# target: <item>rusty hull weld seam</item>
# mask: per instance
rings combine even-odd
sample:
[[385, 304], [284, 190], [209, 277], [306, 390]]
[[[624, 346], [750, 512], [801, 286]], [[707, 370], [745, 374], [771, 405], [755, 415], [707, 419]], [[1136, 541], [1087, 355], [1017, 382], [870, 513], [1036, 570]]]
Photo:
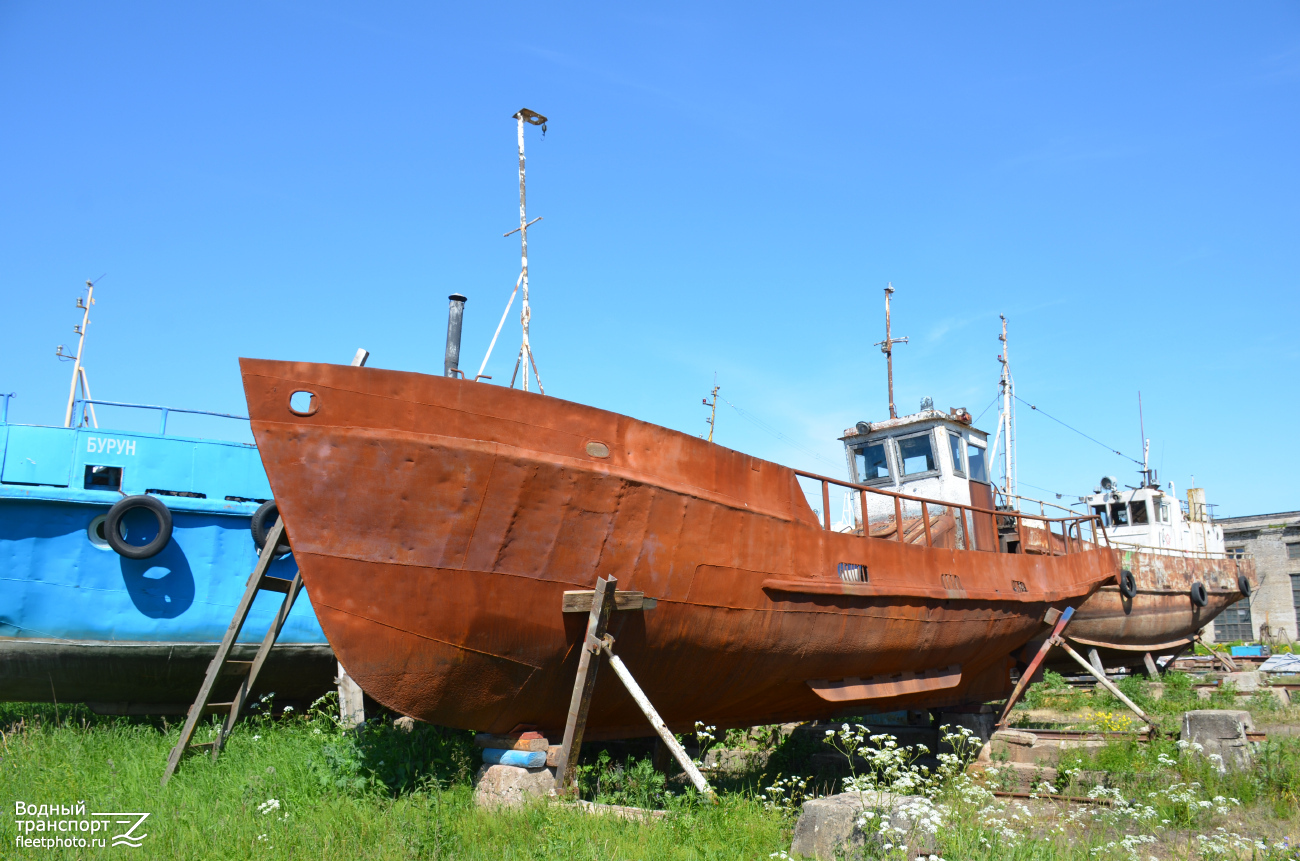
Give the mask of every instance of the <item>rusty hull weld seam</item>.
[[[291, 380], [281, 377], [271, 377], [260, 374], [251, 374], [264, 380], [275, 382], [283, 382], [297, 385], [310, 386], [334, 392], [340, 392], [398, 402], [404, 405], [416, 405], [458, 412], [464, 415], [483, 417], [518, 425], [524, 428], [540, 427], [553, 432], [577, 438], [577, 434], [547, 425], [524, 422], [517, 419], [485, 413], [472, 412], [461, 408], [416, 400], [406, 397], [397, 397], [355, 389], [321, 385], [317, 382], [310, 383], [300, 380]], [[599, 408], [574, 402], [563, 401], [581, 408], [594, 410], [616, 416], [620, 415]], [[337, 426], [335, 425], [316, 425], [320, 426]]]
[[[382, 433], [386, 435], [397, 434], [408, 437], [418, 437], [425, 440], [432, 438], [452, 440], [457, 440], [542, 455], [541, 460], [557, 466], [580, 465], [588, 472], [599, 472], [639, 484], [654, 486], [664, 486], [659, 478], [652, 479], [636, 476], [640, 475], [629, 468], [586, 460], [573, 456], [548, 453], [490, 440], [474, 440], [463, 437], [453, 437], [432, 433], [391, 429], [383, 430], [376, 428], [360, 428], [350, 425], [315, 422], [306, 425], [302, 423], [277, 420], [254, 420], [263, 425], [276, 425], [288, 428], [300, 428], [306, 426], [314, 428], [334, 428], [367, 435]], [[681, 487], [689, 488], [692, 492], [671, 488], [676, 492], [751, 513], [757, 513], [794, 523], [798, 518], [791, 516], [784, 516], [754, 509], [742, 500], [714, 491], [708, 490], [700, 486], [683, 482]], [[556, 430], [555, 432], [578, 439], [582, 439], [578, 435]], [[534, 426], [506, 419], [500, 421], [510, 421], [525, 428]], [[462, 410], [453, 410], [472, 416], [482, 416], [476, 413], [468, 413]], [[778, 469], [791, 469], [780, 464], [772, 463]], [[398, 400], [393, 398], [385, 398], [391, 400]], [[535, 460], [540, 458], [529, 458]]]
[[[570, 514], [575, 513], [581, 516], [583, 510], [570, 507], [578, 491], [578, 480], [576, 475], [566, 474], [561, 476], [561, 481], [550, 485], [556, 492], [559, 510], [564, 513], [553, 530], [547, 530], [545, 536], [538, 535], [535, 540], [540, 544], [545, 541], [545, 548], [537, 547], [533, 554], [541, 560], [541, 570], [548, 570], [552, 565], [556, 552], [561, 548], [565, 527], [572, 522]], [[520, 537], [515, 535], [515, 528], [529, 513], [526, 506], [519, 504], [529, 497], [537, 504], [537, 498], [531, 495], [539, 486], [543, 486], [541, 502], [546, 503], [549, 495], [538, 464], [531, 464], [528, 481], [520, 488], [520, 496], [516, 498], [508, 526], [502, 537], [499, 550], [492, 563], [498, 565], [502, 557]], [[527, 541], [527, 524], [524, 524], [522, 540]]]
[[[846, 612], [862, 618], [913, 622], [918, 621], [928, 624], [947, 624], [956, 622], [1001, 620], [1004, 616], [994, 615], [984, 618], [965, 616], [961, 619], [944, 620], [916, 619], [911, 616], [878, 615], [865, 612], [879, 608], [847, 608], [813, 609], [774, 607], [742, 607], [666, 598], [654, 598], [659, 602], [691, 607], [698, 607], [708, 610], [726, 610], [736, 612], [820, 614], [843, 617]], [[534, 582], [573, 586], [578, 589], [587, 589], [589, 584], [541, 578], [511, 572], [497, 571], [484, 572], [471, 569], [448, 569], [420, 564], [391, 561], [376, 562], [372, 560], [338, 554], [331, 555], [301, 551], [302, 555], [328, 559], [343, 559], [364, 564], [391, 565], [416, 568], [429, 571], [440, 570], [518, 578]], [[352, 613], [322, 602], [323, 606], [361, 618], [369, 619], [370, 617]], [[1007, 608], [1000, 612], [1019, 616], [1024, 613]], [[949, 599], [916, 598], [916, 601], [936, 602]], [[829, 595], [824, 597], [855, 597], [859, 596]], [[439, 642], [445, 642], [434, 638], [426, 638]]]
[[[625, 485], [618, 489], [611, 514], [608, 519], [607, 526], [599, 550], [596, 555], [595, 567], [598, 572], [601, 567], [601, 563], [604, 558], [606, 549], [617, 529], [617, 524], [622, 506], [629, 488]], [[644, 544], [644, 531], [639, 543]], [[602, 512], [589, 512], [598, 515]]]
[[322, 606], [351, 617], [365, 620], [374, 624], [430, 641], [446, 645], [452, 648], [469, 652], [531, 668], [534, 671], [542, 669], [540, 666], [477, 649], [443, 640], [393, 625], [362, 614], [353, 612], [322, 602]]
[[[457, 567], [463, 570], [465, 562], [471, 548], [477, 531], [477, 526], [488, 494], [484, 492], [481, 496], [479, 505], [475, 512], [474, 521], [469, 532], [469, 536]], [[492, 479], [495, 473], [495, 468], [498, 458], [494, 454], [484, 487], [490, 487]]]

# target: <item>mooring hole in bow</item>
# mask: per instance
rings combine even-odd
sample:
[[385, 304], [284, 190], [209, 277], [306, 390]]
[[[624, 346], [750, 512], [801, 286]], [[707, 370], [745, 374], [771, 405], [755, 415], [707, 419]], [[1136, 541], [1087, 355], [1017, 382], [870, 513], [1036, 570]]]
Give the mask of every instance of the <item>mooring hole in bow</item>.
[[289, 401], [289, 405], [290, 411], [297, 415], [306, 416], [313, 414], [317, 408], [316, 396], [312, 392], [304, 391], [296, 391], [291, 394]]

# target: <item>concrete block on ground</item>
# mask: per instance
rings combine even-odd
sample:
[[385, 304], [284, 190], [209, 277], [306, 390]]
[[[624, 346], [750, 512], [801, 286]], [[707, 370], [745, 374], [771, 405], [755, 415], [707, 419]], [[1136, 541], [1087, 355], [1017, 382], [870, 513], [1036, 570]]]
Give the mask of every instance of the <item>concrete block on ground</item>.
[[1005, 791], [1020, 792], [1036, 792], [1044, 782], [1050, 784], [1059, 791], [1058, 781], [1059, 773], [1057, 769], [1048, 765], [1017, 762], [995, 762], [984, 760], [979, 760], [968, 767], [968, 772], [977, 777], [989, 788]]
[[1015, 730], [1000, 730], [992, 735], [989, 742], [987, 756], [981, 750], [981, 759], [1035, 765], [1054, 766], [1059, 763], [1062, 751], [1072, 749], [1094, 749], [1104, 745], [1106, 741], [1098, 739], [1042, 739], [1033, 733]]
[[1260, 688], [1262, 683], [1261, 674], [1256, 671], [1227, 673], [1222, 680], [1223, 684], [1233, 683], [1238, 694], [1255, 694]]
[[1071, 775], [1071, 785], [1075, 787], [1081, 792], [1097, 787], [1111, 787], [1116, 777], [1109, 771], [1078, 770]]
[[[791, 853], [808, 858], [826, 861], [858, 853], [869, 842], [876, 846], [888, 842], [896, 845], [907, 844], [909, 856], [935, 853], [938, 819], [932, 816], [933, 806], [927, 799], [914, 796], [892, 796], [887, 793], [865, 793], [847, 792], [805, 802], [794, 830]], [[888, 818], [887, 833], [881, 834], [881, 818]]]
[[476, 774], [474, 796], [476, 805], [487, 808], [512, 807], [521, 807], [533, 799], [553, 796], [555, 787], [555, 773], [553, 768], [525, 768], [516, 766], [485, 763]]
[[1032, 748], [1037, 741], [1037, 736], [1030, 732], [1012, 729], [1003, 729], [992, 734], [989, 739], [991, 748], [994, 754], [1003, 753], [1009, 753], [1012, 749], [1023, 748]]
[[765, 768], [771, 752], [758, 750], [715, 748], [706, 752], [703, 762], [704, 769], [730, 774], [740, 774], [753, 770]]
[[652, 821], [668, 817], [668, 810], [652, 810], [635, 807], [595, 803], [583, 800], [578, 800], [569, 802], [564, 802], [562, 806], [571, 807], [596, 815], [611, 815], [618, 818], [636, 821]]
[[1180, 738], [1184, 742], [1201, 745], [1203, 755], [1212, 759], [1217, 756], [1220, 771], [1249, 769], [1253, 758], [1253, 749], [1245, 734], [1253, 729], [1253, 721], [1249, 712], [1242, 710], [1195, 710], [1184, 713]]
[[[936, 712], [934, 716], [934, 727], [941, 727], [946, 725], [950, 727], [949, 731], [954, 732], [960, 727], [967, 727], [982, 742], [988, 742], [993, 733], [998, 716], [991, 711], [986, 713], [950, 712]], [[940, 746], [947, 748], [943, 744], [941, 731], [940, 736]]]

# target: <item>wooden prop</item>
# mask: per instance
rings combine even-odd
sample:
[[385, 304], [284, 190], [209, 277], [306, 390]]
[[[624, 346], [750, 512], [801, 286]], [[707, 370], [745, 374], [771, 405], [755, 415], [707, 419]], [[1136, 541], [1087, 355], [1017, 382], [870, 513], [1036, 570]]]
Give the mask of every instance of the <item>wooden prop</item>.
[[1074, 614], [1074, 608], [1066, 608], [1057, 620], [1051, 636], [1040, 647], [1039, 651], [1031, 661], [1025, 672], [1023, 672], [1005, 706], [1002, 714], [995, 725], [996, 728], [1004, 728], [1010, 713], [1013, 707], [1030, 683], [1030, 680], [1050, 650], [1054, 640], [1058, 637]]
[[567, 794], [575, 787], [574, 769], [580, 748], [593, 693], [602, 639], [605, 635], [610, 616], [614, 608], [617, 579], [599, 578], [592, 598], [586, 634], [580, 648], [579, 663], [562, 743], [556, 766], [556, 792], [561, 795]]

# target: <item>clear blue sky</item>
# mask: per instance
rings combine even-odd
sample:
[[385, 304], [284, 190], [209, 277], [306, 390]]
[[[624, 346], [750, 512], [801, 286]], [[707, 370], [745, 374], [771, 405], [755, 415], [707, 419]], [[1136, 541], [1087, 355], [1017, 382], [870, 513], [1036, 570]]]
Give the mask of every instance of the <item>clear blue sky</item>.
[[[10, 0], [0, 9], [0, 391], [17, 391], [11, 421], [59, 424], [71, 367], [54, 359], [55, 344], [72, 344], [82, 281], [102, 275], [86, 361], [97, 398], [243, 412], [237, 356], [345, 362], [362, 345], [377, 366], [440, 373], [448, 293], [468, 294], [463, 366], [477, 368], [518, 272], [517, 190], [513, 112], [526, 106], [551, 117], [547, 136], [529, 130], [530, 213], [546, 217], [532, 232], [533, 339], [547, 392], [694, 433], [705, 432], [703, 398], [717, 375], [723, 396], [792, 441], [773, 436], [724, 404], [716, 437], [723, 444], [791, 465], [843, 475], [839, 432], [857, 420], [885, 417], [882, 287], [896, 286], [897, 402], [911, 412], [923, 396], [981, 413], [997, 392], [998, 313], [1008, 316], [1020, 395], [1126, 454], [1140, 455], [1136, 393], [1142, 392], [1153, 463], [1182, 490], [1194, 476], [1225, 515], [1300, 508], [1296, 435], [1300, 253], [1300, 7], [1296, 3], [687, 5], [618, 5], [41, 3]], [[1021, 483], [1078, 495], [1107, 473], [1135, 482], [1132, 465], [1024, 408], [1020, 415]], [[508, 381], [519, 336], [514, 312], [487, 372]]]

